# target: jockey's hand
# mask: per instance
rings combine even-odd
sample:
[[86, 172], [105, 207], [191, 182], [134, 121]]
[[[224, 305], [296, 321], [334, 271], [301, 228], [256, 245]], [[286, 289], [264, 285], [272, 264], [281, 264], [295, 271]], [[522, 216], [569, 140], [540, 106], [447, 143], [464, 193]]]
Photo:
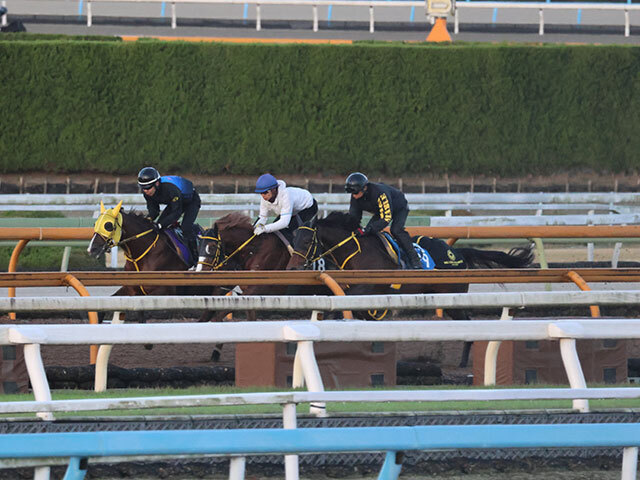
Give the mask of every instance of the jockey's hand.
[[266, 233], [265, 225], [260, 223], [256, 225], [254, 229], [254, 233], [256, 236]]
[[365, 230], [360, 227], [356, 229], [355, 233], [357, 237], [361, 237], [365, 235]]
[[155, 228], [159, 231], [163, 229], [163, 228], [162, 224], [158, 222], [154, 222], [154, 224]]

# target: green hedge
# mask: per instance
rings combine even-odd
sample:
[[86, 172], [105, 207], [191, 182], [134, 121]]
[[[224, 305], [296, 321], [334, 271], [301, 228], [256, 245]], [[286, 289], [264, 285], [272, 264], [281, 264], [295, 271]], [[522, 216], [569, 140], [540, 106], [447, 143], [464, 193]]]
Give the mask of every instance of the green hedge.
[[353, 170], [392, 175], [418, 173], [486, 174], [509, 175], [587, 169], [616, 172], [637, 170], [640, 162], [640, 46], [555, 46], [379, 44], [332, 45], [248, 45], [166, 42], [120, 42], [14, 41], [0, 43], [0, 173], [31, 171], [136, 173], [142, 165], [154, 164], [164, 172], [183, 172], [256, 174], [267, 170], [276, 173], [344, 173]]

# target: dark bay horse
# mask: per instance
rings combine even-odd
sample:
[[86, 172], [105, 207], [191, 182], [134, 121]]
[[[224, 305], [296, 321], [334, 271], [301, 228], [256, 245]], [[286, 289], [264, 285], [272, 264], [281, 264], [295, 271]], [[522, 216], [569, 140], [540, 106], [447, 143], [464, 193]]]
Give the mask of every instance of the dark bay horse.
[[[288, 264], [287, 269], [304, 268], [321, 256], [330, 256], [340, 269], [357, 270], [393, 270], [401, 268], [396, 260], [390, 255], [380, 239], [376, 235], [358, 236], [354, 233], [360, 228], [359, 224], [350, 214], [339, 212], [332, 212], [326, 218], [315, 221], [311, 227], [302, 227], [298, 230], [294, 244], [294, 254]], [[436, 268], [464, 269], [469, 268], [521, 268], [529, 266], [533, 260], [532, 248], [514, 248], [508, 253], [498, 251], [469, 248], [451, 248], [442, 240], [416, 237], [420, 245], [426, 247], [433, 258]], [[392, 289], [387, 285], [356, 285], [349, 288], [347, 294], [377, 294], [400, 293], [409, 294], [432, 293], [467, 293], [469, 284], [447, 284], [445, 285], [404, 285], [399, 289]], [[446, 312], [453, 320], [470, 320], [468, 313], [461, 309], [451, 309]], [[471, 342], [466, 342], [460, 366], [463, 367], [467, 365]], [[367, 312], [369, 318], [380, 319], [378, 312]]]
[[[115, 208], [106, 210], [101, 203], [101, 214], [96, 221], [94, 227], [94, 233], [87, 250], [90, 255], [96, 257], [116, 246], [123, 249], [125, 256], [125, 271], [173, 271], [186, 270], [190, 267], [174, 245], [166, 231], [158, 231], [150, 220], [141, 213], [133, 211], [127, 212], [122, 212], [122, 201]], [[176, 286], [144, 286], [123, 286], [113, 295], [120, 296], [151, 295], [175, 295], [178, 291]]]
[[[249, 217], [235, 211], [217, 220], [212, 228], [208, 230], [200, 237], [199, 256], [197, 271], [212, 270], [284, 270], [290, 258], [290, 253], [284, 243], [273, 233], [267, 233], [257, 236], [253, 232], [253, 226]], [[263, 295], [282, 294], [286, 293], [287, 287], [283, 286], [250, 285], [240, 287], [244, 295]], [[208, 316], [203, 316], [200, 321], [220, 321], [230, 312], [220, 312], [214, 316], [211, 311]], [[222, 290], [230, 291], [234, 285]], [[255, 320], [255, 311], [252, 316], [251, 320]]]

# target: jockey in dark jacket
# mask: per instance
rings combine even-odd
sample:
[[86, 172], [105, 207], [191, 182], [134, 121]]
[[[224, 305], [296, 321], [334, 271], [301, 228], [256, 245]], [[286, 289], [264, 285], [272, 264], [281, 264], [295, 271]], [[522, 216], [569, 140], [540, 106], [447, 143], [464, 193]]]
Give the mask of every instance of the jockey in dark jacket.
[[[138, 173], [138, 183], [142, 190], [147, 204], [148, 213], [158, 229], [163, 229], [175, 224], [182, 215], [181, 229], [191, 251], [197, 252], [197, 241], [194, 226], [201, 204], [200, 197], [190, 181], [182, 177], [176, 176], [160, 176], [159, 172], [153, 167], [145, 167]], [[160, 205], [166, 205], [165, 209], [160, 214]]]
[[364, 174], [357, 172], [348, 175], [345, 184], [345, 191], [351, 194], [349, 214], [354, 217], [360, 222], [363, 210], [373, 214], [364, 231], [365, 235], [382, 231], [389, 223], [391, 233], [408, 256], [411, 269], [422, 269], [421, 263], [412, 243], [411, 238], [404, 228], [409, 211], [408, 205], [405, 195], [400, 191], [386, 184], [369, 182]]

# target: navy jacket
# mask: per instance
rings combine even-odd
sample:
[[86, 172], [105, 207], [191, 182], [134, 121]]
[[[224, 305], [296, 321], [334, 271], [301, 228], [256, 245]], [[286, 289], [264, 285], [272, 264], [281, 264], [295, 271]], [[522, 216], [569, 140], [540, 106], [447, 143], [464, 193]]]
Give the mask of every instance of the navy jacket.
[[373, 214], [365, 230], [378, 232], [384, 229], [392, 220], [395, 213], [408, 208], [408, 204], [405, 196], [401, 191], [383, 183], [367, 183], [367, 189], [362, 197], [358, 199], [351, 198], [349, 214], [357, 219], [358, 223], [362, 218], [362, 212], [366, 211]]

